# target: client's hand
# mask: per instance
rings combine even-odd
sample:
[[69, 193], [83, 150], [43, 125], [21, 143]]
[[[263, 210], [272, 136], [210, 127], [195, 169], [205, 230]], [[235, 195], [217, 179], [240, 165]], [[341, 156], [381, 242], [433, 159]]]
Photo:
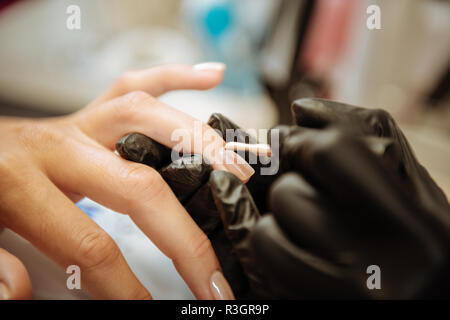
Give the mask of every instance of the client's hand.
[[[223, 76], [224, 66], [220, 64], [204, 64], [199, 66], [171, 65], [126, 73], [104, 94], [84, 109], [68, 116], [36, 120], [0, 117], [0, 224], [20, 234], [65, 269], [69, 265], [78, 265], [81, 269], [81, 279], [84, 287], [96, 298], [135, 299], [152, 298], [132, 272], [114, 241], [93, 221], [73, 203], [86, 196], [116, 211], [129, 215], [143, 232], [173, 261], [178, 271], [198, 299], [233, 298], [226, 281], [221, 274], [221, 268], [208, 238], [194, 222], [157, 171], [147, 166], [125, 160], [113, 153], [116, 141], [129, 132], [141, 132], [171, 149], [180, 142], [172, 137], [173, 130], [182, 129], [193, 139], [198, 121], [160, 102], [154, 97], [170, 90], [181, 89], [209, 89], [220, 83]], [[6, 298], [25, 298], [30, 296], [31, 285], [23, 265], [8, 252], [0, 249], [0, 288]], [[224, 140], [205, 124], [200, 124], [202, 133], [211, 132], [217, 139], [205, 141], [197, 147], [187, 143], [182, 144], [183, 150], [203, 154], [209, 147], [209, 159], [214, 167], [232, 172], [245, 182], [254, 173], [247, 163], [218, 164], [223, 157], [230, 157], [229, 152], [224, 152]]]

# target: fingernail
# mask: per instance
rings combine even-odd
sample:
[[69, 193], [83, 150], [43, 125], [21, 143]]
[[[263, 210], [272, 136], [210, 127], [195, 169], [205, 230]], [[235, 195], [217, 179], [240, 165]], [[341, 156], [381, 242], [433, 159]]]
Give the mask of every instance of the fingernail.
[[220, 271], [215, 271], [212, 275], [210, 279], [210, 287], [213, 294], [215, 300], [234, 300], [235, 298], [231, 288], [227, 281], [223, 275]]
[[226, 69], [226, 65], [222, 63], [218, 62], [207, 62], [205, 63], [197, 64], [193, 66], [193, 69], [199, 71], [223, 71]]
[[7, 286], [2, 282], [0, 282], [0, 300], [8, 300], [10, 295]]
[[233, 151], [229, 150], [222, 149], [220, 152], [220, 156], [222, 160], [223, 165], [226, 169], [228, 171], [236, 175], [239, 179], [245, 183], [249, 180], [251, 176], [256, 172], [243, 158]]

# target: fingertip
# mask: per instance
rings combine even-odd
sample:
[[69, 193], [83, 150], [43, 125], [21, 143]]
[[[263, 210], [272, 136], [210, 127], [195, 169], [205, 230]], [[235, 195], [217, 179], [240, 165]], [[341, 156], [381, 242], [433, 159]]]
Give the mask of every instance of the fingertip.
[[16, 257], [0, 247], [0, 261], [2, 262], [0, 265], [0, 300], [15, 300], [30, 299], [32, 296], [32, 287], [30, 278], [26, 269], [22, 262]]
[[[182, 256], [172, 259], [175, 267], [190, 289], [197, 299], [204, 300], [212, 300], [216, 298], [215, 292], [211, 290], [211, 277], [217, 270], [221, 270], [221, 267], [210, 241], [208, 241], [201, 247], [197, 247], [201, 249], [195, 249], [196, 251], [200, 251], [200, 253], [196, 253], [186, 256]], [[188, 252], [190, 248], [186, 248], [186, 252]]]
[[192, 70], [194, 70], [195, 74], [201, 77], [202, 81], [199, 89], [209, 89], [217, 86], [223, 81], [224, 75], [226, 69], [226, 65], [222, 63], [218, 62], [208, 62], [204, 63], [197, 64], [192, 66]]

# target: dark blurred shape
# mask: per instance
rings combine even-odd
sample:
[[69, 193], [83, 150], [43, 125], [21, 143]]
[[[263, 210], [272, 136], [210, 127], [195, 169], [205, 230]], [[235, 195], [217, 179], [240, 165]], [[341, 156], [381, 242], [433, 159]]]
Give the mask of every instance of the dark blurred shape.
[[19, 2], [19, 0], [3, 0], [1, 1], [0, 2], [0, 14], [1, 12], [1, 11], [6, 9], [7, 8], [11, 5], [15, 3]]
[[278, 18], [274, 24], [271, 35], [268, 39], [263, 49], [261, 64], [265, 82], [269, 92], [278, 106], [281, 124], [290, 124], [290, 102], [303, 97], [315, 97], [328, 98], [330, 94], [328, 78], [332, 70], [335, 66], [347, 43], [349, 35], [349, 27], [356, 4], [354, 0], [342, 1], [329, 1], [325, 0], [309, 1], [282, 1]]
[[[437, 84], [431, 92], [427, 99], [429, 104], [433, 106], [443, 106], [446, 104], [441, 104], [442, 101], [450, 99], [450, 62], [449, 64], [442, 76], [437, 83]], [[447, 104], [448, 107], [450, 104]]]
[[[295, 1], [283, 0], [280, 6], [278, 14], [262, 49], [262, 55], [260, 58], [263, 79], [270, 95], [278, 106], [280, 123], [289, 123], [290, 119], [289, 105], [293, 98], [315, 95], [316, 87], [308, 85], [308, 80], [304, 83], [304, 75], [298, 66], [298, 57], [303, 47], [307, 30], [311, 19], [315, 1], [311, 0], [303, 0]], [[301, 90], [297, 90], [301, 82]]]

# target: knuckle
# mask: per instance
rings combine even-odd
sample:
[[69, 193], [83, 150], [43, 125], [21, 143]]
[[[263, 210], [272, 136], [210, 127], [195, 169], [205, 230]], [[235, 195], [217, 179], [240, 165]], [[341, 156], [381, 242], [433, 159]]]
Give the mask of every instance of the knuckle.
[[95, 230], [87, 231], [81, 236], [78, 251], [78, 264], [83, 268], [90, 269], [106, 267], [113, 264], [120, 257], [120, 250], [110, 236], [103, 231]]
[[136, 90], [138, 91], [133, 91], [128, 93], [123, 96], [123, 98], [127, 105], [129, 105], [134, 106], [139, 104], [150, 99], [152, 99], [151, 95], [145, 92], [146, 91]]
[[162, 192], [165, 187], [165, 183], [161, 176], [155, 169], [139, 164], [129, 163], [119, 174], [120, 176], [119, 181], [126, 189], [124, 202], [127, 203], [127, 207], [132, 209], [139, 205], [140, 202], [144, 201], [147, 203], [157, 197]]
[[136, 71], [134, 71], [128, 70], [130, 71], [126, 71], [117, 79], [118, 87], [124, 92], [128, 92], [129, 89], [132, 88], [135, 81], [137, 75]]
[[112, 109], [108, 110], [110, 111], [115, 119], [114, 120], [122, 122], [133, 121], [140, 113], [140, 109], [142, 108], [142, 104], [148, 101], [151, 106], [154, 99], [151, 95], [143, 91], [132, 91], [120, 97], [118, 101], [116, 101], [112, 104], [107, 106]]
[[374, 109], [372, 112], [372, 116], [376, 119], [380, 121], [386, 119], [390, 118], [390, 115], [386, 110], [382, 109]]
[[213, 250], [212, 245], [208, 237], [203, 233], [202, 234], [202, 235], [192, 242], [191, 246], [189, 246], [189, 250], [187, 250], [188, 257], [192, 259], [198, 259], [203, 257], [207, 254]]
[[369, 118], [369, 124], [370, 126], [373, 130], [375, 135], [380, 136], [384, 136], [387, 134], [387, 130], [389, 126], [389, 123], [393, 120], [391, 116], [386, 110], [380, 109], [374, 109], [371, 113], [370, 117]]

